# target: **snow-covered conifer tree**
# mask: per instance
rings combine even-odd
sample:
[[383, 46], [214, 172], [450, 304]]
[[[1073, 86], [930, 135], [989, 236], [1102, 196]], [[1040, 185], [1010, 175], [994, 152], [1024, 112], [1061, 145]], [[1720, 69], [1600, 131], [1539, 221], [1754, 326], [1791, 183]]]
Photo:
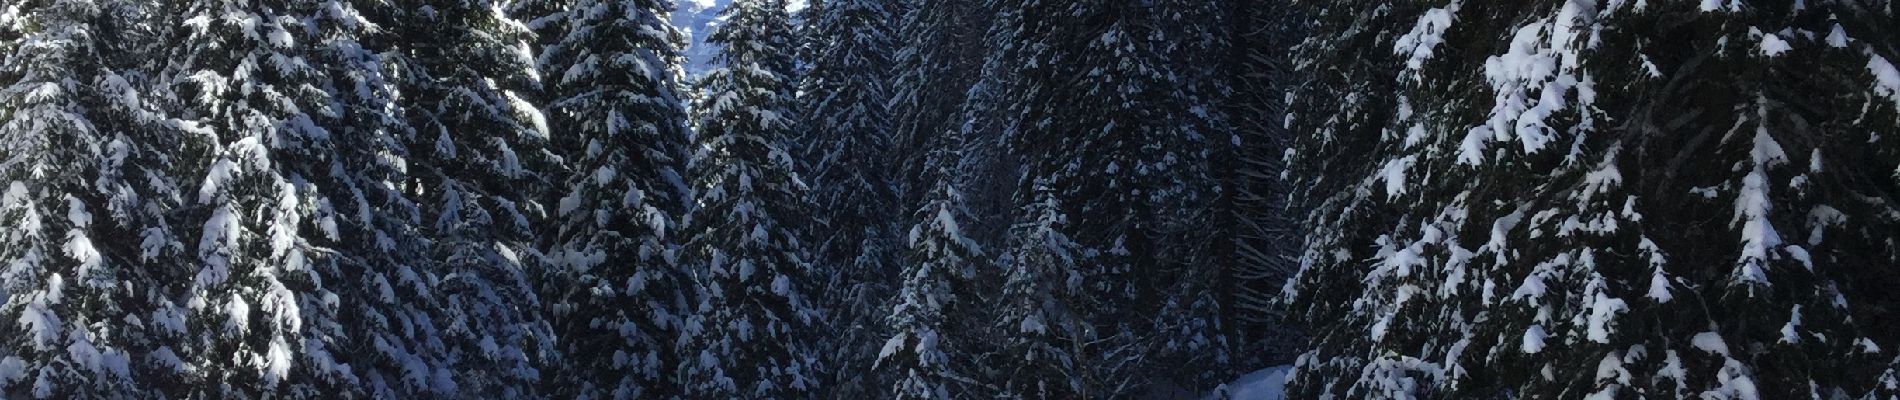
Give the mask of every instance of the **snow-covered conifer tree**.
[[886, 320], [891, 336], [883, 344], [875, 363], [890, 372], [891, 386], [886, 397], [901, 399], [950, 399], [963, 392], [959, 387], [972, 366], [964, 343], [975, 338], [962, 335], [978, 333], [959, 331], [959, 322], [949, 319], [972, 314], [956, 311], [974, 306], [979, 299], [966, 286], [983, 259], [982, 247], [963, 233], [963, 226], [971, 220], [955, 181], [962, 156], [962, 133], [953, 130], [941, 136], [932, 145], [928, 164], [937, 183], [925, 204], [915, 213], [916, 222], [905, 237], [911, 250], [909, 260], [899, 277], [901, 282]]
[[[827, 335], [826, 364], [834, 367], [838, 390], [877, 390], [864, 371], [874, 362], [880, 317], [895, 285], [893, 267], [901, 257], [902, 244], [896, 236], [900, 224], [889, 216], [900, 214], [893, 163], [898, 161], [889, 111], [891, 59], [896, 50], [892, 26], [902, 11], [898, 0], [831, 0], [811, 3], [804, 13], [802, 64], [798, 93], [799, 137], [790, 144], [802, 176], [808, 177], [816, 212], [812, 246], [824, 284], [823, 307], [833, 311], [835, 334]], [[869, 393], [844, 392], [828, 394], [833, 397], [864, 397]]]
[[[12, 4], [0, 8], [0, 44], [10, 48], [18, 48], [22, 33], [25, 28], [25, 22], [19, 5]], [[10, 84], [19, 79], [16, 72], [0, 73], [0, 83]], [[8, 59], [17, 56], [12, 52], [0, 52], [0, 65], [6, 65]]]
[[1012, 227], [1013, 243], [1006, 264], [1006, 282], [1000, 297], [994, 331], [1000, 342], [992, 356], [1006, 360], [989, 367], [997, 370], [994, 380], [1002, 390], [998, 397], [1035, 399], [1087, 398], [1084, 377], [1086, 365], [1080, 365], [1074, 353], [1082, 350], [1089, 327], [1066, 298], [1081, 290], [1081, 272], [1076, 264], [1081, 250], [1063, 231], [1069, 222], [1062, 210], [1057, 190], [1049, 185], [1047, 180], [1039, 179], [1034, 185], [1033, 200], [1020, 212], [1026, 221]]
[[323, 277], [321, 287], [336, 294], [335, 324], [312, 324], [305, 329], [323, 329], [338, 342], [306, 341], [299, 367], [354, 375], [339, 391], [320, 393], [319, 397], [345, 394], [387, 398], [449, 395], [456, 392], [456, 371], [440, 336], [449, 326], [435, 289], [441, 280], [431, 278], [430, 238], [426, 236], [421, 204], [405, 190], [413, 150], [405, 140], [417, 134], [409, 122], [400, 75], [392, 72], [404, 61], [399, 51], [406, 45], [385, 40], [390, 30], [375, 19], [398, 11], [395, 4], [330, 0], [318, 2], [309, 20], [316, 33], [309, 58], [328, 77], [326, 88], [331, 104], [317, 121], [331, 133], [324, 156], [299, 172], [318, 197], [312, 203], [314, 215], [303, 224], [309, 240], [323, 249], [324, 257], [312, 257]]
[[1716, 1], [1672, 3], [1570, 1], [1524, 3], [1457, 1], [1316, 7], [1317, 37], [1302, 46], [1299, 67], [1316, 79], [1295, 91], [1293, 128], [1303, 133], [1292, 157], [1312, 212], [1302, 271], [1289, 286], [1296, 316], [1314, 326], [1314, 348], [1300, 358], [1291, 379], [1294, 396], [1376, 398], [1560, 397], [1753, 399], [1858, 397], [1875, 388], [1897, 338], [1879, 315], [1894, 304], [1885, 292], [1898, 276], [1884, 271], [1900, 261], [1888, 233], [1900, 228], [1894, 193], [1895, 143], [1880, 133], [1896, 127], [1892, 32], [1880, 27], [1892, 11], [1855, 1], [1756, 4]]
[[695, 208], [687, 221], [685, 259], [697, 286], [697, 304], [684, 325], [682, 364], [676, 375], [686, 391], [697, 396], [727, 398], [796, 398], [813, 396], [822, 378], [816, 345], [823, 328], [822, 314], [807, 294], [817, 287], [813, 261], [800, 235], [812, 211], [807, 188], [794, 171], [794, 162], [785, 147], [793, 132], [791, 30], [783, 0], [741, 0], [730, 4], [724, 12], [727, 20], [709, 39], [724, 50], [715, 60], [716, 67], [700, 79], [692, 119], [697, 129], [687, 176], [693, 188]]
[[188, 198], [185, 227], [197, 228], [195, 252], [199, 262], [188, 282], [177, 282], [186, 330], [178, 352], [196, 382], [178, 396], [248, 397], [269, 396], [314, 397], [357, 386], [349, 370], [335, 368], [328, 345], [342, 342], [343, 329], [336, 319], [340, 297], [327, 280], [339, 275], [331, 256], [337, 252], [321, 241], [339, 241], [329, 194], [321, 187], [337, 164], [333, 132], [327, 124], [340, 113], [320, 50], [312, 16], [320, 11], [316, 3], [278, 2], [241, 3], [194, 1], [184, 6], [184, 33], [168, 53], [179, 116], [201, 123], [201, 134], [214, 139], [205, 147], [185, 149], [182, 154], [196, 164], [185, 170], [202, 179]]
[[676, 365], [679, 314], [685, 310], [687, 289], [672, 249], [687, 191], [679, 172], [686, 158], [685, 112], [678, 93], [681, 35], [664, 18], [674, 5], [668, 0], [561, 1], [555, 13], [537, 18], [554, 37], [542, 37], [541, 69], [547, 73], [551, 127], [562, 134], [554, 140], [571, 165], [565, 191], [554, 212], [559, 226], [548, 252], [554, 267], [541, 289], [551, 308], [562, 358], [547, 382], [551, 396], [582, 398], [657, 398], [681, 394], [670, 378]]
[[[920, 204], [935, 185], [925, 165], [933, 149], [926, 146], [947, 130], [974, 131], [966, 128], [969, 91], [979, 80], [999, 79], [984, 73], [986, 44], [985, 31], [996, 12], [984, 7], [985, 1], [910, 0], [894, 30], [898, 47], [893, 56], [894, 71], [891, 85], [892, 143], [894, 155], [892, 183], [898, 186], [900, 204]], [[1011, 205], [1007, 203], [1016, 185], [1015, 169], [1005, 160], [992, 161], [1003, 150], [993, 133], [964, 139], [965, 153], [957, 178], [967, 201], [983, 201], [982, 209], [973, 211], [969, 235], [975, 239], [996, 241], [1007, 228]], [[980, 196], [972, 196], [972, 191], [981, 189]]]
[[543, 317], [543, 308], [529, 277], [547, 265], [531, 240], [553, 210], [548, 206], [558, 198], [559, 158], [549, 150], [551, 130], [538, 105], [531, 101], [540, 84], [525, 25], [507, 16], [498, 2], [483, 0], [444, 0], [404, 3], [376, 19], [404, 44], [385, 61], [395, 64], [406, 115], [414, 134], [403, 137], [409, 156], [405, 190], [419, 207], [420, 234], [428, 240], [418, 270], [435, 292], [427, 306], [435, 309], [434, 346], [447, 354], [435, 388], [465, 397], [522, 397], [534, 394], [534, 383], [543, 378], [538, 362], [553, 353], [553, 333]]
[[[1012, 155], [1022, 157], [1027, 173], [1051, 187], [1069, 221], [1060, 228], [1078, 246], [1074, 253], [1077, 275], [1063, 278], [1078, 283], [1077, 291], [1065, 292], [1054, 300], [1073, 311], [1086, 328], [1070, 332], [1082, 348], [1073, 352], [1081, 397], [1127, 396], [1156, 382], [1179, 378], [1146, 370], [1205, 355], [1201, 364], [1226, 362], [1225, 343], [1207, 286], [1220, 272], [1211, 262], [1202, 227], [1217, 189], [1208, 170], [1208, 141], [1214, 132], [1224, 132], [1204, 79], [1212, 76], [1211, 55], [1220, 48], [1211, 27], [1187, 22], [1217, 18], [1215, 3], [1199, 1], [1157, 1], [1150, 4], [1071, 2], [1028, 0], [999, 5], [1015, 15], [998, 19], [1015, 38], [992, 53], [1017, 71], [1004, 87], [1005, 110], [1015, 111], [1008, 138]], [[1026, 180], [1016, 194], [1019, 203], [1033, 202], [1031, 181]]]
[[113, 31], [102, 28], [126, 24], [114, 11], [131, 5], [118, 1], [20, 1], [0, 7], [0, 45], [7, 49], [0, 59], [0, 227], [0, 308], [0, 338], [0, 398], [128, 398], [152, 396], [154, 386], [174, 381], [162, 350], [166, 324], [153, 309], [165, 299], [156, 284], [180, 258], [176, 237], [159, 211], [175, 207], [177, 181], [171, 176], [170, 129], [179, 125], [162, 117], [131, 82], [127, 68], [138, 60], [132, 54], [113, 51], [131, 29]]

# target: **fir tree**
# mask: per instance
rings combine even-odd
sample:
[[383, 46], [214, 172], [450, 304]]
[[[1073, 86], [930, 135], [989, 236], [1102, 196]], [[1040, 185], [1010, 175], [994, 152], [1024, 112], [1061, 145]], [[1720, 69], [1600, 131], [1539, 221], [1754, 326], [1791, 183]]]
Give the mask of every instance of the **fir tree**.
[[1315, 327], [1315, 348], [1300, 358], [1292, 379], [1294, 395], [1378, 398], [1565, 397], [1837, 398], [1859, 396], [1874, 388], [1894, 332], [1877, 312], [1893, 306], [1891, 297], [1879, 293], [1897, 277], [1876, 266], [1900, 263], [1888, 236], [1897, 222], [1892, 201], [1866, 201], [1870, 193], [1892, 193], [1895, 184], [1861, 174], [1893, 169], [1893, 142], [1874, 133], [1896, 125], [1883, 43], [1893, 35], [1873, 22], [1892, 15], [1852, 1], [1793, 4], [1580, 2], [1478, 3], [1455, 1], [1441, 6], [1409, 4], [1373, 14], [1321, 10], [1317, 37], [1302, 47], [1302, 68], [1324, 78], [1296, 91], [1294, 130], [1314, 132], [1300, 139], [1294, 159], [1316, 207], [1307, 224], [1312, 234], [1291, 292], [1298, 317]]
[[542, 69], [550, 75], [552, 126], [564, 135], [556, 140], [574, 168], [566, 179], [568, 191], [555, 209], [560, 228], [548, 253], [556, 268], [542, 289], [554, 310], [553, 316], [563, 358], [549, 383], [551, 396], [585, 398], [656, 398], [681, 394], [669, 378], [677, 364], [675, 342], [686, 292], [671, 246], [687, 193], [678, 170], [686, 157], [685, 114], [677, 91], [682, 36], [663, 18], [673, 8], [670, 0], [590, 1], [558, 5], [562, 10], [540, 19], [556, 37], [543, 38]]
[[[926, 146], [945, 132], [951, 130], [965, 131], [970, 114], [965, 109], [972, 103], [969, 94], [978, 81], [1000, 79], [984, 73], [985, 31], [994, 13], [980, 7], [985, 2], [965, 1], [911, 0], [895, 29], [898, 47], [893, 57], [894, 72], [891, 87], [892, 140], [894, 173], [892, 183], [899, 187], [899, 204], [921, 204], [935, 185], [926, 164], [933, 149]], [[1008, 225], [1009, 199], [1017, 180], [1010, 162], [996, 158], [1002, 150], [992, 131], [970, 131], [963, 134], [986, 134], [963, 140], [966, 154], [958, 167], [957, 186], [964, 189], [967, 201], [978, 202], [968, 234], [980, 240], [997, 241]], [[978, 115], [988, 117], [986, 110]]]
[[717, 67], [698, 81], [700, 96], [694, 103], [695, 151], [687, 169], [697, 207], [691, 212], [684, 255], [698, 288], [696, 308], [685, 323], [683, 363], [677, 372], [685, 391], [698, 396], [730, 398], [806, 398], [819, 389], [816, 338], [823, 328], [821, 312], [806, 296], [816, 285], [813, 262], [798, 233], [811, 210], [806, 187], [794, 172], [793, 159], [785, 149], [793, 131], [791, 39], [789, 21], [782, 0], [740, 0], [724, 10], [728, 21], [711, 35], [711, 42], [726, 50], [715, 58]]
[[878, 355], [877, 364], [893, 372], [889, 397], [900, 399], [950, 399], [967, 378], [963, 371], [972, 367], [964, 343], [969, 340], [951, 318], [968, 315], [957, 310], [970, 307], [974, 299], [966, 285], [983, 256], [980, 246], [962, 232], [970, 218], [954, 181], [962, 152], [961, 134], [953, 131], [934, 143], [928, 162], [938, 183], [914, 218], [918, 221], [909, 231], [907, 239], [911, 252], [910, 261], [900, 276], [902, 282], [886, 321], [892, 334]]
[[[25, 23], [20, 6], [11, 4], [5, 7], [0, 7], [0, 44], [10, 49], [15, 49], [19, 48], [21, 37], [25, 29]], [[0, 73], [0, 83], [12, 84], [18, 80], [17, 72]], [[9, 59], [18, 56], [10, 52], [0, 52], [0, 65], [6, 65]]]
[[[1032, 1], [1003, 5], [1017, 14], [999, 21], [1016, 37], [996, 54], [1018, 69], [1002, 93], [1016, 114], [1008, 138], [1012, 153], [1023, 158], [1029, 175], [1052, 187], [1068, 219], [1064, 234], [1076, 243], [1077, 289], [1058, 296], [1056, 301], [1073, 310], [1086, 329], [1070, 329], [1071, 341], [1087, 344], [1071, 354], [1079, 370], [1079, 396], [1094, 397], [1129, 395], [1165, 377], [1144, 370], [1204, 355], [1215, 363], [1226, 362], [1225, 345], [1207, 287], [1220, 272], [1208, 263], [1207, 238], [1197, 233], [1217, 189], [1207, 168], [1209, 134], [1223, 130], [1219, 116], [1210, 107], [1206, 83], [1197, 80], [1213, 76], [1209, 57], [1220, 47], [1213, 32], [1186, 22], [1215, 17], [1213, 3], [1193, 1], [1161, 1], [1148, 5]], [[1018, 191], [1018, 202], [1032, 202], [1030, 181]]]
[[824, 273], [826, 308], [833, 311], [835, 333], [827, 343], [827, 363], [837, 372], [835, 389], [847, 391], [828, 394], [833, 397], [862, 397], [869, 394], [848, 391], [875, 387], [862, 373], [873, 361], [881, 308], [893, 292], [894, 280], [889, 268], [900, 258], [896, 222], [887, 216], [899, 214], [898, 189], [890, 165], [896, 158], [888, 109], [891, 59], [896, 47], [890, 24], [902, 11], [892, 0], [834, 0], [812, 3], [804, 12], [804, 53], [800, 60], [807, 65], [799, 80], [800, 138], [792, 143], [803, 176], [809, 176], [816, 216], [813, 249]]
[[1057, 190], [1049, 185], [1047, 179], [1039, 179], [1034, 186], [1033, 202], [1028, 203], [1020, 213], [1026, 221], [1012, 228], [1013, 243], [1007, 261], [1006, 282], [1000, 297], [1001, 303], [994, 332], [1002, 341], [993, 356], [1012, 361], [996, 364], [995, 380], [1001, 390], [999, 397], [1033, 399], [1087, 398], [1084, 379], [1088, 366], [1079, 364], [1076, 354], [1086, 342], [1087, 323], [1066, 299], [1081, 290], [1081, 272], [1076, 264], [1080, 249], [1063, 231], [1069, 222], [1062, 210]]
[[200, 263], [181, 293], [187, 332], [179, 353], [200, 382], [178, 395], [234, 397], [313, 397], [356, 386], [345, 369], [326, 368], [334, 358], [324, 346], [344, 340], [337, 319], [338, 294], [327, 286], [327, 279], [341, 275], [324, 241], [336, 241], [335, 214], [321, 185], [337, 154], [328, 124], [339, 112], [317, 45], [308, 17], [318, 12], [316, 3], [268, 2], [234, 4], [199, 0], [185, 6], [184, 35], [169, 54], [181, 116], [201, 122], [202, 132], [216, 141], [184, 153], [193, 160], [190, 176], [202, 176], [187, 216], [199, 230], [196, 252]]
[[149, 321], [155, 306], [165, 300], [154, 284], [166, 276], [146, 263], [178, 260], [177, 238], [159, 210], [172, 208], [176, 182], [171, 176], [170, 160], [163, 155], [176, 122], [162, 118], [128, 78], [129, 54], [115, 51], [114, 41], [127, 38], [118, 9], [132, 5], [116, 2], [70, 1], [33, 1], [0, 6], [0, 42], [9, 48], [0, 65], [0, 175], [0, 223], [7, 227], [0, 235], [0, 316], [7, 321], [6, 340], [0, 342], [0, 398], [131, 398], [153, 396], [152, 387], [173, 380], [163, 363], [163, 321]]
[[328, 250], [323, 287], [337, 293], [336, 324], [311, 326], [342, 339], [338, 342], [305, 342], [308, 363], [299, 367], [336, 371], [353, 377], [340, 392], [319, 393], [321, 397], [345, 394], [384, 398], [444, 395], [455, 392], [454, 373], [440, 334], [448, 327], [435, 324], [444, 314], [435, 300], [437, 280], [427, 278], [428, 248], [420, 204], [403, 189], [412, 152], [404, 140], [417, 135], [408, 118], [399, 77], [391, 72], [403, 60], [387, 36], [389, 32], [372, 18], [397, 11], [385, 3], [332, 1], [319, 2], [312, 17], [316, 33], [311, 56], [328, 79], [327, 89], [333, 104], [320, 123], [331, 132], [327, 156], [309, 167], [305, 178], [320, 196], [314, 203], [314, 219], [305, 226], [314, 242]]
[[542, 378], [538, 362], [552, 353], [552, 329], [542, 317], [542, 305], [528, 277], [546, 264], [532, 242], [534, 231], [547, 219], [560, 160], [549, 150], [550, 127], [531, 98], [540, 85], [525, 26], [507, 16], [495, 2], [476, 0], [425, 1], [380, 15], [394, 37], [409, 38], [390, 60], [403, 80], [397, 83], [413, 134], [405, 137], [404, 145], [411, 150], [405, 190], [420, 208], [420, 236], [427, 238], [418, 270], [436, 293], [427, 306], [435, 311], [437, 346], [446, 355], [435, 387], [465, 397], [520, 397], [534, 394], [533, 383]]

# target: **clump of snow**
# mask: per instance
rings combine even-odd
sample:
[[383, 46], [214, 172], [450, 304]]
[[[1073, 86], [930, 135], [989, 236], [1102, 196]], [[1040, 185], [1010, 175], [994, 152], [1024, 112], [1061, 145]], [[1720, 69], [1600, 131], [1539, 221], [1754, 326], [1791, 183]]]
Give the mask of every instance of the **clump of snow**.
[[1385, 189], [1388, 199], [1395, 199], [1406, 192], [1406, 179], [1407, 171], [1416, 162], [1417, 156], [1408, 156], [1403, 158], [1388, 161], [1382, 169], [1380, 177], [1385, 183]]
[[1532, 354], [1539, 353], [1545, 346], [1545, 341], [1548, 336], [1544, 328], [1540, 325], [1532, 325], [1526, 331], [1523, 336], [1521, 347], [1522, 351], [1527, 354]]
[[1739, 269], [1736, 273], [1737, 279], [1747, 283], [1768, 284], [1765, 269], [1771, 252], [1783, 243], [1768, 217], [1772, 207], [1769, 191], [1769, 168], [1786, 163], [1787, 158], [1782, 148], [1769, 133], [1766, 126], [1768, 112], [1765, 106], [1759, 106], [1757, 116], [1759, 121], [1755, 131], [1751, 156], [1753, 169], [1744, 178], [1735, 203], [1734, 220], [1741, 228], [1742, 251], [1738, 258]]
[[1739, 0], [1702, 0], [1699, 7], [1700, 11], [1709, 12], [1730, 11], [1739, 12], [1742, 7]]
[[902, 348], [904, 344], [908, 341], [908, 333], [904, 332], [900, 332], [896, 335], [888, 339], [881, 349], [877, 358], [877, 362], [880, 363], [884, 360], [896, 354], [897, 351]]
[[504, 91], [503, 93], [513, 111], [520, 116], [525, 117], [530, 123], [531, 132], [541, 139], [547, 139], [550, 135], [550, 128], [544, 113], [532, 103], [522, 98], [512, 91]]
[[1728, 348], [1720, 334], [1712, 331], [1700, 333], [1692, 338], [1691, 343], [1695, 348], [1711, 353], [1723, 355], [1728, 355]]
[[1895, 106], [1900, 106], [1900, 70], [1883, 57], [1876, 54], [1870, 54], [1870, 59], [1867, 67], [1874, 78], [1874, 92], [1888, 98], [1895, 102]]
[[1718, 374], [1717, 379], [1719, 386], [1711, 390], [1703, 392], [1701, 397], [1705, 399], [1740, 400], [1757, 400], [1761, 398], [1758, 390], [1752, 379], [1752, 374], [1747, 367], [1736, 360], [1731, 359], [1726, 361], [1724, 366]]
[[19, 358], [10, 356], [0, 360], [0, 385], [10, 384], [24, 379], [27, 367], [24, 361]]
[[1610, 343], [1610, 338], [1614, 330], [1613, 323], [1617, 315], [1629, 311], [1627, 302], [1620, 299], [1608, 296], [1606, 285], [1601, 276], [1593, 274], [1592, 279], [1587, 285], [1587, 290], [1593, 292], [1587, 306], [1590, 310], [1587, 322], [1587, 339], [1599, 343]]
[[1797, 304], [1792, 307], [1789, 321], [1779, 330], [1782, 336], [1781, 343], [1795, 344], [1800, 344], [1799, 328], [1802, 323], [1801, 305]]
[[1282, 400], [1286, 398], [1284, 390], [1288, 374], [1293, 366], [1281, 365], [1267, 368], [1249, 373], [1238, 378], [1231, 382], [1220, 385], [1202, 398], [1205, 400]]
[[1760, 35], [1760, 49], [1763, 55], [1770, 57], [1776, 57], [1792, 49], [1792, 45], [1778, 36], [1772, 33], [1761, 33], [1754, 28], [1750, 28]]
[[1429, 60], [1434, 56], [1436, 47], [1444, 42], [1443, 36], [1450, 28], [1463, 1], [1455, 0], [1443, 8], [1433, 8], [1421, 16], [1412, 30], [1397, 40], [1393, 48], [1394, 54], [1408, 56], [1407, 70], [1414, 72], [1421, 69], [1424, 62]]
[[1485, 123], [1470, 130], [1460, 146], [1458, 159], [1463, 164], [1474, 165], [1482, 161], [1484, 152], [1489, 142], [1519, 140], [1525, 153], [1537, 153], [1552, 139], [1554, 134], [1545, 121], [1553, 115], [1572, 106], [1566, 97], [1577, 88], [1579, 107], [1588, 107], [1592, 98], [1586, 94], [1591, 77], [1578, 71], [1581, 63], [1580, 51], [1586, 44], [1584, 39], [1595, 23], [1580, 4], [1569, 2], [1553, 17], [1534, 21], [1516, 30], [1507, 52], [1487, 58], [1484, 67], [1484, 76], [1494, 92], [1494, 105]]

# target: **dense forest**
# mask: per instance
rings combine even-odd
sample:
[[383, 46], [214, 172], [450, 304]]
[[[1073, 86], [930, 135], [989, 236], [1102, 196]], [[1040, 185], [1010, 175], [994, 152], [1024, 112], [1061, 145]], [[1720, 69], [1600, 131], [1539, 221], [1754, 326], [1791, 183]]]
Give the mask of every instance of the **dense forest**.
[[802, 0], [0, 0], [0, 399], [1280, 399], [1900, 399], [1900, 177], [1900, 52], [1900, 5], [1892, 0]]

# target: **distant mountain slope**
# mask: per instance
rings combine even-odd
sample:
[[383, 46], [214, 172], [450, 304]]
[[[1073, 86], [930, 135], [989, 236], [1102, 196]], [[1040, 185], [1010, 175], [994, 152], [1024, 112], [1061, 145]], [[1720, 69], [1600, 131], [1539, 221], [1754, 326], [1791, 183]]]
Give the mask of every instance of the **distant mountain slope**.
[[[672, 18], [674, 24], [691, 38], [691, 45], [682, 53], [687, 59], [685, 67], [688, 76], [697, 76], [706, 71], [714, 50], [710, 47], [703, 45], [705, 39], [723, 20], [719, 14], [731, 0], [679, 0]], [[803, 9], [806, 4], [804, 0], [789, 0], [787, 6], [788, 10], [795, 12]]]

